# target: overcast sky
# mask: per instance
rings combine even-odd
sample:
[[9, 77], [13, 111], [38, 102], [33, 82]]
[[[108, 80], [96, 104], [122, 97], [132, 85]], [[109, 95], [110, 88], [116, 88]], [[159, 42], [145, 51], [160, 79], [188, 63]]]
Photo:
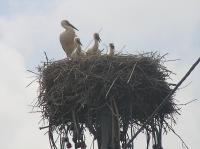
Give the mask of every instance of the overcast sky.
[[[178, 82], [194, 62], [200, 55], [200, 0], [114, 0], [58, 0], [36, 0], [32, 1], [22, 0], [0, 0], [0, 78], [0, 144], [2, 149], [33, 149], [38, 148], [49, 149], [48, 136], [44, 135], [45, 131], [40, 131], [38, 123], [40, 119], [40, 115], [36, 114], [30, 114], [31, 109], [28, 105], [36, 98], [37, 84], [33, 84], [30, 88], [25, 88], [32, 78], [27, 78], [32, 75], [26, 72], [27, 69], [35, 70], [35, 68], [44, 58], [43, 50], [47, 52], [49, 58], [60, 59], [66, 57], [60, 45], [58, 38], [59, 34], [62, 30], [59, 22], [63, 19], [67, 19], [80, 30], [78, 34], [85, 47], [91, 39], [93, 33], [98, 31], [103, 28], [100, 34], [104, 44], [100, 47], [105, 49], [105, 44], [110, 42], [114, 42], [118, 50], [125, 45], [127, 45], [123, 52], [134, 53], [144, 51], [158, 51], [162, 54], [169, 53], [167, 58], [172, 59], [182, 59], [178, 61], [166, 63], [169, 69], [173, 70], [177, 75], [172, 76], [174, 83]], [[200, 101], [199, 101], [182, 108], [181, 115], [176, 115], [177, 124], [174, 128], [191, 149], [198, 149], [200, 145]], [[176, 98], [181, 104], [194, 99], [200, 99], [200, 66], [198, 66], [188, 79], [184, 83], [182, 87], [190, 83], [187, 87], [178, 91]], [[164, 144], [164, 149], [181, 149], [182, 145], [179, 139], [171, 133], [165, 137]], [[142, 148], [146, 142], [140, 140], [137, 144], [138, 148]]]

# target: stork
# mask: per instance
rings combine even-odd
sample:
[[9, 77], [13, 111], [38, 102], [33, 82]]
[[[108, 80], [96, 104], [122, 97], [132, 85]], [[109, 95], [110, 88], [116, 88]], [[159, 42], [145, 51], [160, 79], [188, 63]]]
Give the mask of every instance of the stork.
[[77, 37], [75, 37], [74, 40], [76, 48], [72, 53], [71, 56], [72, 59], [76, 59], [76, 60], [82, 57], [84, 57], [84, 54], [81, 49], [82, 44], [79, 38]]
[[114, 56], [115, 48], [114, 44], [112, 43], [110, 43], [109, 46], [110, 48], [108, 56], [109, 55], [110, 56]]
[[60, 42], [62, 46], [62, 47], [65, 52], [67, 56], [67, 57], [71, 57], [71, 55], [73, 51], [76, 47], [74, 41], [75, 36], [76, 38], [75, 30], [79, 31], [78, 30], [78, 29], [72, 25], [69, 21], [66, 20], [62, 20], [61, 22], [61, 26], [66, 30], [64, 31], [60, 34]]
[[94, 56], [92, 55], [96, 56], [100, 56], [101, 55], [101, 51], [99, 49], [99, 44], [101, 40], [98, 33], [94, 33], [93, 35], [94, 41], [94, 45], [90, 48], [87, 50], [86, 55], [90, 56]]

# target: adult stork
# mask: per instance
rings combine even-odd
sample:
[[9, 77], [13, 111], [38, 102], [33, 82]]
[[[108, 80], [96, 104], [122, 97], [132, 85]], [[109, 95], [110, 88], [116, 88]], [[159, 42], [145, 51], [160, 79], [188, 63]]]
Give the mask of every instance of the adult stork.
[[69, 21], [65, 20], [62, 20], [61, 22], [61, 26], [65, 29], [60, 35], [60, 42], [62, 46], [62, 47], [65, 52], [67, 56], [67, 57], [71, 57], [71, 55], [73, 51], [76, 47], [76, 46], [74, 42], [74, 38], [76, 37], [75, 30], [79, 31], [78, 30], [78, 29], [72, 25]]

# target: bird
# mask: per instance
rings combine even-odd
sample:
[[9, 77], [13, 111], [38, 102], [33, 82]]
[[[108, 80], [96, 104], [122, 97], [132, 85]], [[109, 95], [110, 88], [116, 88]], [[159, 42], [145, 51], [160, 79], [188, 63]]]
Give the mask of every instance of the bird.
[[89, 56], [100, 56], [101, 55], [101, 51], [99, 49], [99, 44], [101, 40], [101, 39], [98, 33], [94, 33], [93, 35], [94, 41], [94, 45], [90, 48], [87, 50], [86, 55]]
[[80, 38], [76, 37], [75, 36], [74, 41], [76, 47], [74, 51], [72, 52], [71, 57], [72, 59], [76, 59], [76, 60], [81, 58], [85, 56], [84, 53], [83, 53], [81, 48], [82, 44], [80, 40]]
[[74, 41], [75, 36], [76, 38], [75, 30], [80, 31], [75, 27], [67, 20], [62, 20], [61, 22], [61, 26], [65, 29], [60, 35], [60, 41], [61, 45], [67, 56], [67, 57], [71, 57], [71, 55], [73, 51], [76, 47]]
[[109, 55], [110, 56], [114, 56], [115, 48], [114, 44], [112, 43], [110, 43], [109, 46], [110, 48], [108, 56]]

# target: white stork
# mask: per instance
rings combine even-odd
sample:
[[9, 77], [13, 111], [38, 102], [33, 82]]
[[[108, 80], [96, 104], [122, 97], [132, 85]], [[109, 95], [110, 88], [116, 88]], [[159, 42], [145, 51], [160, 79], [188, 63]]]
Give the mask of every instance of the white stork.
[[76, 47], [74, 41], [75, 36], [76, 38], [75, 30], [79, 31], [78, 30], [78, 29], [72, 25], [69, 21], [66, 20], [62, 20], [61, 22], [61, 26], [66, 30], [64, 31], [60, 34], [60, 42], [62, 46], [62, 47], [65, 52], [67, 56], [67, 57], [71, 57], [71, 55], [73, 51]]
[[113, 43], [110, 43], [109, 45], [110, 49], [109, 50], [109, 54], [107, 55], [111, 56], [114, 56], [115, 52], [115, 47]]
[[86, 55], [91, 56], [100, 56], [101, 55], [101, 51], [99, 49], [99, 43], [101, 40], [98, 33], [94, 33], [93, 35], [94, 41], [94, 45], [90, 48], [87, 50]]
[[79, 38], [77, 37], [75, 37], [74, 40], [76, 48], [72, 53], [71, 56], [72, 59], [76, 59], [76, 60], [85, 56], [84, 53], [83, 53], [81, 48], [82, 44]]

